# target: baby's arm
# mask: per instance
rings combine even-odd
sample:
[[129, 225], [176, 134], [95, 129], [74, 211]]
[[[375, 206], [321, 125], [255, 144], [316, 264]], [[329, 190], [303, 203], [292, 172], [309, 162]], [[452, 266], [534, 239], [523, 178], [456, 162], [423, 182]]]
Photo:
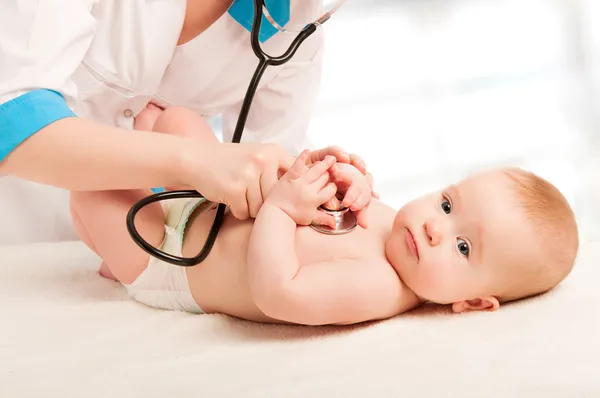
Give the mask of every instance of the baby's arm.
[[267, 316], [287, 322], [309, 325], [338, 324], [347, 324], [391, 317], [405, 310], [406, 301], [402, 296], [406, 294], [395, 273], [390, 267], [376, 266], [363, 259], [349, 259], [311, 264], [300, 266], [295, 246], [295, 239], [297, 224], [286, 212], [269, 203], [265, 203], [256, 218], [248, 249], [248, 270], [252, 294], [256, 304]]
[[[296, 225], [307, 225], [315, 218], [319, 205], [334, 197], [337, 187], [329, 182], [328, 171], [334, 163], [331, 158], [307, 167], [307, 155], [305, 151], [269, 194], [257, 216], [250, 239], [248, 251], [248, 269], [250, 286], [255, 303], [268, 316], [288, 322], [313, 325], [337, 323], [352, 323], [389, 317], [401, 312], [403, 288], [391, 267], [372, 263], [364, 259], [346, 259], [333, 262], [300, 265], [296, 251]], [[325, 223], [330, 223], [332, 219], [320, 218]]]

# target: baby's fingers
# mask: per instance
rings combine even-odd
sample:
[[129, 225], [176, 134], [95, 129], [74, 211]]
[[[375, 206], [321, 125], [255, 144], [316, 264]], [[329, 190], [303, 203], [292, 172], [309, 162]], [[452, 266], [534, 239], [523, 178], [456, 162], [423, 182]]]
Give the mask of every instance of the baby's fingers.
[[328, 171], [336, 162], [336, 158], [332, 156], [328, 156], [322, 161], [318, 162], [314, 165], [306, 172], [305, 177], [308, 183], [311, 183], [315, 181], [322, 175]]
[[[360, 184], [355, 183], [350, 186], [343, 198], [342, 205], [345, 207], [351, 208], [355, 203], [356, 201], [360, 199], [363, 192], [362, 187], [361, 189]], [[356, 209], [354, 205], [354, 211]]]
[[323, 173], [317, 178], [315, 182], [308, 184], [310, 185], [317, 191], [319, 191], [326, 187], [329, 182], [330, 182], [330, 178], [328, 173]]
[[318, 225], [324, 225], [334, 229], [336, 225], [335, 218], [331, 215], [319, 210], [319, 211], [316, 212], [314, 217], [312, 223]]
[[300, 177], [306, 168], [306, 164], [310, 155], [310, 151], [304, 150], [298, 157], [294, 162], [286, 174], [288, 178], [296, 179]]
[[338, 210], [342, 207], [341, 202], [335, 195], [334, 197], [333, 197], [322, 204], [323, 207], [329, 210]]
[[355, 201], [348, 206], [353, 211], [357, 211], [369, 205], [372, 199], [371, 192], [369, 189], [364, 189], [366, 190], [361, 190], [360, 194], [358, 196]]
[[337, 188], [336, 184], [332, 183], [329, 183], [326, 187], [321, 190], [318, 195], [318, 199], [319, 205], [321, 205], [328, 202], [334, 198], [337, 192]]
[[361, 227], [366, 229], [368, 226], [367, 215], [369, 207], [368, 205], [367, 205], [360, 210], [355, 212], [354, 213], [357, 219], [357, 222]]
[[350, 154], [350, 158], [351, 162], [350, 163], [359, 170], [365, 175], [367, 174], [366, 165], [364, 161], [361, 157], [356, 154], [352, 153], [354, 154]]

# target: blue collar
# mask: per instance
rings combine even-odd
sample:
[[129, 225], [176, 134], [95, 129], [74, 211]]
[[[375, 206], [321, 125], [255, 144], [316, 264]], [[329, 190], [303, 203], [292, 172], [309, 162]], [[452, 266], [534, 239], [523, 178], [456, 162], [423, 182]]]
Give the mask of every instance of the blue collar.
[[[229, 7], [228, 13], [239, 23], [250, 32], [251, 32], [254, 15], [254, 0], [234, 0], [233, 4]], [[264, 3], [271, 16], [280, 26], [284, 26], [289, 22], [291, 9], [290, 0], [265, 0]], [[273, 27], [263, 14], [259, 36], [260, 43], [265, 42], [279, 32], [277, 28]]]

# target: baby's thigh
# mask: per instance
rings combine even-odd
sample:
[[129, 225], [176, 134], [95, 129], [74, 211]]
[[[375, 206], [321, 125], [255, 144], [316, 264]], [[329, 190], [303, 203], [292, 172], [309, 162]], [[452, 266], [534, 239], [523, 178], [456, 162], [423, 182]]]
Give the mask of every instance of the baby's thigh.
[[[100, 256], [113, 275], [121, 282], [126, 284], [134, 281], [146, 268], [149, 257], [132, 239], [128, 232], [126, 224], [126, 216], [131, 207], [140, 200], [150, 195], [151, 191], [139, 190], [129, 190], [125, 191], [71, 192], [71, 208], [79, 235], [86, 244]], [[164, 235], [164, 214], [160, 204], [154, 203], [141, 210], [136, 216], [135, 225], [139, 233], [147, 242], [156, 247], [162, 242]]]

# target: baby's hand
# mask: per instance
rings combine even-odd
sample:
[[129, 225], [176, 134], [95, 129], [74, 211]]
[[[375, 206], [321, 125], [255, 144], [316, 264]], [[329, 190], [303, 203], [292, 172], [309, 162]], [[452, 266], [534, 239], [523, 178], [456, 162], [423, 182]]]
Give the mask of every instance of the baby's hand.
[[337, 157], [338, 164], [348, 164], [353, 166], [361, 172], [367, 179], [370, 185], [371, 194], [373, 198], [379, 199], [379, 195], [374, 190], [373, 179], [371, 173], [368, 172], [364, 160], [358, 155], [354, 153], [347, 154], [340, 146], [332, 146], [317, 150], [311, 152], [310, 159], [313, 162], [324, 159], [325, 156], [329, 155]]
[[332, 156], [326, 156], [323, 160], [310, 164], [309, 160], [310, 152], [305, 150], [296, 160], [289, 170], [284, 174], [269, 194], [265, 203], [270, 203], [280, 208], [287, 214], [299, 225], [308, 225], [313, 223], [335, 227], [334, 217], [318, 210], [320, 206], [336, 195], [337, 186], [330, 182], [329, 169], [336, 163], [336, 158]]
[[338, 163], [330, 169], [331, 180], [336, 184], [338, 191], [344, 195], [341, 204], [336, 197], [325, 203], [325, 207], [333, 210], [337, 209], [341, 206], [350, 208], [355, 214], [357, 218], [358, 224], [364, 228], [367, 228], [367, 211], [373, 197], [375, 197], [372, 191], [373, 182], [370, 173], [364, 174], [357, 168], [350, 164]]

